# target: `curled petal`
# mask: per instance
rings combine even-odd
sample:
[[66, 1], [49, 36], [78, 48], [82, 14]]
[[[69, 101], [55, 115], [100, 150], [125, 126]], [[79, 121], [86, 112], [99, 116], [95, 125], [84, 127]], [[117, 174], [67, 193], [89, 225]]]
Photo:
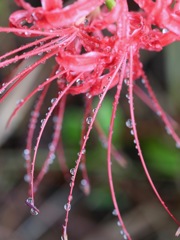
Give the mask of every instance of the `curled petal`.
[[90, 71], [94, 70], [96, 66], [98, 61], [104, 57], [104, 55], [100, 53], [96, 52], [90, 52], [80, 55], [76, 55], [64, 54], [60, 56], [60, 55], [56, 58], [57, 62], [67, 69], [70, 70], [78, 72], [83, 72]]
[[83, 17], [87, 16], [89, 14], [98, 7], [104, 3], [104, 0], [90, 0], [92, 1], [86, 0], [80, 0], [62, 9], [56, 9], [51, 11], [45, 12], [45, 16], [48, 22], [54, 27], [58, 27], [67, 26], [71, 24], [76, 22]]
[[42, 8], [46, 11], [50, 11], [57, 8], [61, 9], [62, 7], [62, 0], [50, 0], [52, 1], [46, 0], [41, 0], [41, 2]]

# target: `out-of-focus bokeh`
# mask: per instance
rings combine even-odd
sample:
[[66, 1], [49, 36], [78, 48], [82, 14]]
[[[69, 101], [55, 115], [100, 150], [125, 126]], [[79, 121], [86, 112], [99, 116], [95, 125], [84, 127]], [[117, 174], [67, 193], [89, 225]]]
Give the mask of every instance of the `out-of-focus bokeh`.
[[[0, 104], [0, 142], [1, 146], [0, 153], [0, 240], [39, 240], [60, 239], [61, 231], [65, 215], [64, 205], [67, 201], [69, 190], [69, 183], [64, 180], [56, 158], [41, 184], [36, 196], [36, 204], [39, 208], [41, 213], [37, 216], [31, 216], [25, 202], [27, 195], [28, 187], [24, 179], [25, 174], [24, 161], [21, 153], [25, 147], [29, 115], [35, 100], [31, 100], [14, 119], [9, 129], [5, 128], [7, 120], [16, 105], [16, 101], [22, 98], [37, 84], [47, 77], [52, 68], [53, 62], [49, 61], [48, 63], [40, 67], [24, 80], [22, 86], [12, 91], [7, 100]], [[156, 240], [175, 239], [174, 235], [177, 227], [164, 210], [156, 198], [149, 185], [141, 166], [131, 135], [125, 125], [125, 121], [129, 118], [128, 105], [125, 95], [127, 90], [124, 88], [117, 113], [113, 139], [114, 144], [127, 160], [127, 165], [124, 169], [113, 160], [113, 173], [116, 193], [120, 209], [125, 223], [133, 240]], [[92, 130], [86, 149], [87, 155], [87, 164], [91, 186], [91, 192], [88, 197], [84, 196], [79, 186], [81, 179], [81, 173], [79, 172], [74, 193], [69, 222], [69, 239], [76, 240], [112, 240], [121, 239], [120, 229], [117, 225], [117, 218], [112, 215], [113, 208], [108, 184], [106, 160], [106, 150], [99, 141], [96, 131]], [[139, 99], [135, 98], [135, 111], [140, 142], [146, 162], [155, 184], [160, 194], [176, 217], [180, 219], [180, 150], [175, 147], [175, 143], [166, 132], [163, 124], [156, 114], [143, 104]], [[175, 126], [180, 134], [180, 98], [179, 94], [180, 84], [180, 78], [179, 55], [180, 43], [175, 43], [158, 53], [151, 53], [142, 51], [141, 56], [148, 77], [161, 105], [176, 122]], [[71, 96], [68, 100], [64, 119], [62, 136], [67, 163], [70, 169], [74, 166], [79, 150], [79, 145], [83, 113], [83, 98]], [[52, 124], [51, 119], [44, 133], [38, 153], [36, 168], [36, 175], [40, 169], [48, 151], [48, 146], [52, 138]], [[107, 134], [112, 105], [113, 97], [116, 90], [111, 90], [105, 100], [98, 116], [99, 123]], [[11, 34], [0, 33], [0, 55], [13, 49], [28, 41]], [[7, 26], [9, 14], [17, 8], [12, 0], [0, 1], [0, 26]], [[0, 85], [10, 73], [15, 74], [13, 66], [0, 71]], [[44, 103], [42, 114], [46, 113], [53, 95], [53, 87], [49, 93], [49, 98]]]

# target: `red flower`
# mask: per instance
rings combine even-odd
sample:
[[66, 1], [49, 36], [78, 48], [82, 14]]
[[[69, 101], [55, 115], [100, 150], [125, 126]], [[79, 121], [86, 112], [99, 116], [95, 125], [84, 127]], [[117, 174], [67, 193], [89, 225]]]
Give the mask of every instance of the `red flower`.
[[[43, 63], [50, 58], [55, 58], [56, 64], [50, 77], [30, 93], [15, 109], [8, 124], [21, 107], [37, 92], [43, 90], [31, 116], [26, 148], [23, 153], [27, 164], [27, 178], [30, 187], [29, 196], [26, 202], [31, 209], [31, 213], [36, 215], [39, 211], [34, 204], [34, 195], [49, 166], [53, 160], [55, 151], [62, 151], [61, 129], [67, 95], [86, 94], [85, 103], [86, 107], [83, 120], [81, 146], [75, 168], [71, 169], [71, 186], [67, 204], [65, 205], [66, 215], [62, 240], [67, 238], [67, 228], [69, 212], [71, 204], [74, 185], [78, 169], [81, 163], [83, 179], [82, 186], [85, 194], [89, 194], [90, 185], [85, 164], [85, 151], [87, 140], [94, 124], [100, 136], [107, 145], [107, 165], [110, 188], [115, 211], [122, 229], [123, 239], [131, 239], [122, 220], [116, 199], [113, 184], [111, 168], [111, 154], [115, 155], [120, 164], [124, 166], [126, 162], [116, 151], [112, 145], [112, 136], [115, 116], [122, 87], [124, 81], [128, 88], [128, 100], [130, 104], [130, 118], [126, 123], [134, 137], [136, 148], [146, 175], [157, 197], [165, 209], [175, 222], [180, 225], [164, 203], [154, 185], [147, 169], [142, 153], [138, 137], [134, 112], [133, 94], [136, 94], [159, 115], [179, 148], [180, 140], [173, 128], [169, 119], [159, 104], [150, 86], [139, 58], [140, 49], [151, 51], [161, 51], [164, 46], [180, 39], [180, 32], [179, 1], [175, 2], [172, 8], [172, 1], [159, 0], [155, 2], [140, 0], [135, 1], [141, 9], [137, 12], [129, 11], [127, 2], [118, 0], [112, 4], [113, 8], [109, 9], [103, 0], [79, 0], [64, 8], [61, 0], [41, 0], [42, 7], [35, 8], [23, 0], [16, 0], [17, 5], [24, 9], [15, 12], [9, 17], [10, 28], [0, 28], [0, 32], [12, 32], [23, 37], [41, 37], [39, 39], [27, 44], [0, 57], [0, 68], [36, 55], [40, 56], [39, 60], [21, 72], [3, 85], [0, 90], [2, 96], [0, 101], [4, 100], [8, 95], [24, 78], [28, 74], [39, 65]], [[49, 148], [49, 153], [39, 174], [34, 181], [34, 171], [37, 152], [42, 135], [47, 122], [56, 111], [54, 137]], [[115, 95], [108, 138], [106, 138], [96, 121], [96, 117], [105, 96], [110, 88], [117, 86], [117, 91]], [[57, 82], [57, 94], [51, 102], [51, 106], [45, 118], [41, 121], [42, 125], [39, 133], [32, 158], [31, 159], [32, 141], [40, 109], [47, 94], [51, 82]], [[135, 81], [141, 77], [148, 94], [139, 88]], [[99, 95], [99, 103], [91, 114], [93, 97]], [[65, 174], [68, 168], [62, 160], [62, 169]], [[106, 37], [103, 33], [104, 29], [109, 33]]]

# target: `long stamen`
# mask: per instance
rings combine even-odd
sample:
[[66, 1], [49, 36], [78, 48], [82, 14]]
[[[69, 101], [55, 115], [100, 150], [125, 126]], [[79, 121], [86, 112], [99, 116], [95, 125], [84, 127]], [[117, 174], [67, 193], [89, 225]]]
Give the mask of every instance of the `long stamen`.
[[133, 47], [130, 47], [130, 69], [129, 86], [129, 90], [130, 108], [130, 112], [132, 124], [131, 123], [134, 134], [135, 142], [139, 157], [141, 161], [142, 166], [149, 182], [155, 194], [163, 207], [170, 216], [174, 221], [176, 224], [180, 226], [180, 223], [174, 216], [168, 208], [163, 200], [159, 194], [152, 180], [146, 165], [142, 152], [139, 141], [137, 131], [135, 119], [134, 110], [133, 91], [133, 76], [132, 78], [133, 70]]

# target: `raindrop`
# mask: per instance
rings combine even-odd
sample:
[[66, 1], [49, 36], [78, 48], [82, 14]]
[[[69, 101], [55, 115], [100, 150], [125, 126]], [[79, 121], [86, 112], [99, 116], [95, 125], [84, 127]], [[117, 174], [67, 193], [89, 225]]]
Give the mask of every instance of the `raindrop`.
[[87, 117], [86, 120], [86, 122], [88, 125], [91, 124], [92, 120], [92, 117]]
[[171, 129], [170, 128], [166, 126], [165, 129], [168, 135], [172, 134], [171, 133]]
[[126, 85], [129, 85], [129, 80], [130, 79], [126, 78], [125, 77], [124, 82]]
[[126, 98], [129, 99], [129, 94], [126, 94]]
[[120, 221], [117, 221], [117, 226], [121, 226], [121, 225]]
[[19, 105], [25, 101], [22, 99], [16, 101], [16, 105]]
[[32, 207], [30, 211], [31, 215], [35, 216], [38, 215], [38, 211], [33, 208]]
[[26, 203], [30, 205], [31, 205], [35, 204], [33, 203], [33, 199], [30, 197], [26, 199]]
[[130, 132], [131, 135], [134, 135], [134, 131], [132, 129]]
[[73, 175], [75, 174], [75, 168], [71, 168], [73, 169], [70, 169], [70, 174]]
[[82, 154], [85, 154], [86, 153], [86, 149], [82, 149]]
[[51, 104], [54, 104], [56, 102], [57, 98], [52, 98], [51, 100]]
[[176, 145], [177, 148], [180, 148], [180, 142], [177, 142]]
[[70, 211], [71, 209], [71, 204], [70, 203], [66, 203], [64, 206], [64, 208], [66, 211]]
[[104, 93], [102, 93], [98, 95], [99, 97], [100, 100], [101, 98], [103, 94]]
[[163, 30], [162, 28], [162, 33], [164, 34], [168, 32], [168, 29], [164, 28]]
[[90, 93], [86, 93], [86, 97], [90, 99], [92, 96]]
[[79, 86], [83, 84], [83, 80], [79, 79], [77, 79], [76, 82], [76, 86]]
[[30, 182], [30, 176], [27, 174], [25, 174], [24, 177], [24, 181], [28, 183]]
[[126, 121], [126, 125], [128, 128], [132, 128], [133, 126], [132, 121], [133, 120], [129, 119]]
[[123, 236], [123, 238], [126, 240], [127, 240], [127, 237], [125, 233]]
[[144, 84], [145, 84], [145, 80], [143, 79], [140, 81]]
[[124, 233], [123, 229], [122, 231], [121, 229], [120, 234], [123, 235]]
[[45, 88], [41, 85], [38, 86], [38, 91], [41, 91]]
[[23, 154], [23, 156], [25, 160], [29, 160], [29, 156], [30, 152], [29, 149], [24, 149]]
[[115, 208], [112, 212], [112, 215], [117, 216], [118, 214], [117, 215], [117, 210]]
[[60, 70], [57, 70], [55, 73], [56, 75], [60, 73]]
[[156, 112], [157, 116], [161, 116], [162, 114], [162, 112], [160, 111], [158, 111]]

